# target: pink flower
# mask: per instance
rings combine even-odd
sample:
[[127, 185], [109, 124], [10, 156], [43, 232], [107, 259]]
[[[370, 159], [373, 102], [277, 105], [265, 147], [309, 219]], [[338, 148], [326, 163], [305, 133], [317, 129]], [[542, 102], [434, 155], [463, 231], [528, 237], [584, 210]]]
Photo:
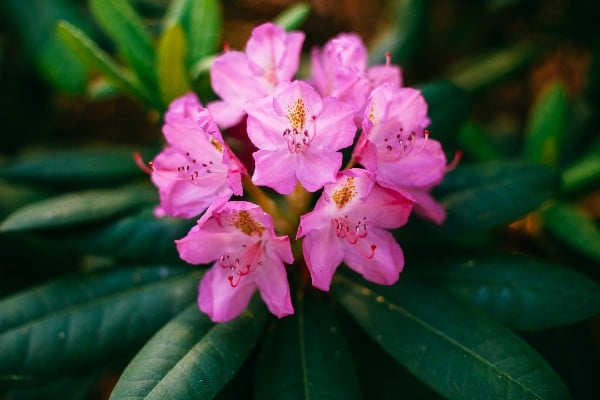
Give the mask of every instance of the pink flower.
[[207, 105], [219, 124], [226, 129], [240, 122], [244, 115], [244, 107], [246, 102], [272, 94], [278, 83], [290, 81], [298, 69], [301, 49], [305, 34], [298, 32], [287, 33], [280, 27], [271, 23], [266, 23], [254, 28], [246, 46], [245, 52], [235, 51], [229, 51], [216, 58], [211, 68], [211, 82], [213, 90], [222, 100]]
[[358, 126], [359, 126], [367, 99], [372, 89], [383, 83], [389, 82], [398, 86], [402, 84], [400, 67], [390, 65], [390, 56], [386, 65], [367, 68], [367, 49], [358, 35], [351, 33], [342, 33], [328, 41], [322, 49], [314, 48], [311, 55], [311, 68], [315, 86], [322, 96], [333, 96], [342, 102], [349, 105], [355, 110]]
[[440, 143], [428, 137], [424, 130], [430, 121], [427, 116], [427, 104], [419, 91], [411, 88], [400, 88], [392, 84], [386, 83], [373, 90], [366, 108], [362, 125], [363, 131], [354, 150], [353, 157], [367, 169], [375, 174], [378, 182], [382, 185], [403, 191], [415, 199], [415, 211], [439, 224], [445, 219], [444, 209], [429, 195], [429, 190], [441, 181], [446, 169], [446, 159]]
[[363, 169], [351, 169], [340, 172], [335, 183], [326, 185], [323, 193], [312, 212], [306, 214], [301, 217], [297, 238], [304, 237], [302, 246], [305, 260], [312, 277], [312, 285], [324, 291], [329, 290], [333, 274], [342, 261], [369, 280], [379, 284], [390, 285], [396, 282], [403, 267], [404, 260], [401, 248], [387, 229], [398, 228], [406, 223], [412, 207], [412, 202], [396, 191], [377, 185], [372, 175]]
[[275, 235], [272, 219], [257, 205], [247, 202], [227, 202], [226, 204], [208, 210], [186, 237], [176, 241], [177, 248], [182, 259], [191, 264], [202, 264], [217, 260], [200, 281], [198, 303], [200, 309], [216, 322], [223, 322], [233, 319], [246, 308], [256, 288], [272, 313], [280, 318], [294, 313], [284, 263], [291, 264], [293, 260], [289, 238]]
[[275, 90], [274, 96], [268, 96], [247, 104], [246, 109], [248, 114], [247, 129], [249, 138], [259, 150], [254, 153], [255, 167], [252, 179], [255, 184], [268, 186], [282, 194], [289, 194], [294, 188], [297, 181], [310, 192], [320, 189], [324, 184], [334, 182], [342, 162], [342, 156], [339, 150], [352, 144], [356, 130], [353, 121], [353, 110], [342, 104], [332, 97], [322, 99], [309, 84], [299, 81], [280, 83]]
[[178, 217], [193, 217], [200, 214], [215, 202], [225, 203], [233, 194], [242, 195], [241, 176], [244, 172], [244, 168], [224, 142], [215, 122], [207, 109], [203, 108], [194, 94], [190, 93], [172, 102], [165, 116], [165, 124], [162, 130], [169, 145], [151, 162], [151, 179], [158, 188], [161, 203], [158, 213]]

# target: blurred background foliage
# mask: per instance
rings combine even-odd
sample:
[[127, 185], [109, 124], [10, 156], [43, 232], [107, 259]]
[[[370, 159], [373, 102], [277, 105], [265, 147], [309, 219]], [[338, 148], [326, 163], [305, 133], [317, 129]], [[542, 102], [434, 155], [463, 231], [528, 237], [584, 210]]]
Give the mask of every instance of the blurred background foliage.
[[[170, 219], [155, 220], [151, 212], [157, 196], [130, 156], [139, 151], [147, 161], [161, 148], [160, 116], [171, 99], [192, 87], [204, 102], [214, 97], [208, 84], [207, 68], [213, 55], [226, 43], [232, 48], [241, 49], [254, 25], [278, 17], [291, 27], [298, 22], [306, 34], [305, 51], [344, 31], [357, 31], [369, 46], [372, 63], [381, 63], [387, 50], [402, 67], [405, 85], [421, 87], [429, 103], [432, 136], [445, 144], [450, 160], [458, 149], [463, 153], [460, 165], [436, 192], [449, 208], [448, 223], [439, 230], [417, 220], [397, 234], [406, 252], [408, 273], [412, 262], [425, 265], [421, 254], [434, 245], [447, 256], [445, 272], [422, 268], [416, 274], [481, 307], [516, 330], [551, 363], [575, 398], [592, 398], [597, 392], [598, 366], [600, 362], [600, 322], [598, 316], [518, 321], [506, 309], [496, 309], [485, 297], [460, 279], [462, 268], [483, 249], [491, 247], [570, 267], [577, 277], [533, 264], [494, 258], [498, 265], [515, 265], [503, 274], [535, 283], [537, 276], [577, 283], [585, 294], [598, 288], [587, 284], [600, 279], [600, 124], [599, 115], [600, 3], [590, 0], [481, 0], [477, 1], [427, 0], [314, 0], [294, 14], [280, 15], [296, 2], [285, 0], [245, 0], [201, 1], [133, 0], [122, 6], [106, 7], [101, 0], [3, 0], [0, 4], [0, 206], [1, 229], [0, 293], [3, 297], [68, 273], [95, 270], [117, 263], [169, 263], [169, 269], [124, 270], [135, 278], [132, 284], [152, 285], [167, 276], [164, 285], [173, 292], [164, 318], [145, 322], [146, 331], [128, 340], [123, 353], [104, 353], [100, 369], [80, 372], [74, 360], [63, 361], [73, 374], [44, 388], [49, 399], [69, 386], [73, 398], [89, 392], [93, 398], [105, 398], [128, 360], [148, 338], [196, 295], [179, 293], [187, 283], [177, 278], [183, 272], [170, 238], [182, 237], [193, 222]], [[379, 377], [362, 381], [361, 391], [386, 399], [388, 387], [399, 375], [414, 399], [437, 396], [430, 389], [413, 379], [343, 314], [340, 323], [353, 333], [347, 340], [361, 351], [355, 355], [360, 375]], [[247, 370], [263, 356], [254, 353], [232, 381], [244, 387], [250, 386]], [[15, 398], [39, 398], [40, 392], [24, 390], [11, 392]], [[488, 261], [480, 279], [491, 279], [494, 270]], [[365, 367], [370, 356], [380, 360], [373, 370]], [[546, 313], [569, 313], [558, 303]], [[230, 384], [222, 396], [236, 396]], [[85, 307], [101, 310], [103, 305], [92, 302]]]

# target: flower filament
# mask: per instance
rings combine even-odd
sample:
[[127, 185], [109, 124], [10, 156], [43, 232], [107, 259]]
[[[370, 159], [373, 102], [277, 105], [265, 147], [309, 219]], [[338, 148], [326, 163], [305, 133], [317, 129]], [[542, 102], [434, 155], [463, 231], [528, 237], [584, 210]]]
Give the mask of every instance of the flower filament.
[[257, 270], [263, 264], [262, 257], [263, 248], [261, 240], [250, 245], [244, 244], [243, 243], [241, 252], [235, 255], [227, 254], [222, 255], [219, 260], [221, 267], [230, 269], [232, 273], [228, 278], [231, 287], [236, 287], [243, 277]]
[[365, 246], [365, 241], [361, 240], [367, 238], [368, 234], [368, 225], [366, 216], [361, 219], [355, 220], [349, 218], [347, 214], [340, 218], [334, 218], [333, 222], [335, 226], [336, 236], [339, 238], [346, 239], [349, 244], [356, 245], [361, 255], [368, 259], [373, 258], [375, 253], [376, 245], [372, 244]]

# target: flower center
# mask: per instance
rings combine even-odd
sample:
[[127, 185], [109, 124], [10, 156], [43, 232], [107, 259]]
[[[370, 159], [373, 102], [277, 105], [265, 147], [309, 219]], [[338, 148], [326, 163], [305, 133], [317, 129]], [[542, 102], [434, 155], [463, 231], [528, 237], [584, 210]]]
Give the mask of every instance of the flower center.
[[211, 160], [198, 160], [192, 156], [188, 151], [185, 154], [186, 161], [177, 167], [176, 171], [179, 179], [182, 180], [188, 180], [194, 183], [203, 177], [216, 173], [222, 172], [222, 166], [218, 166]]
[[225, 254], [220, 257], [219, 262], [221, 267], [230, 269], [231, 273], [232, 274], [227, 277], [231, 287], [237, 287], [242, 278], [257, 270], [263, 263], [262, 258], [263, 248], [261, 240], [250, 244], [243, 244], [241, 250], [235, 254]]
[[416, 156], [424, 149], [427, 144], [429, 135], [429, 130], [424, 130], [424, 140], [421, 146], [417, 148], [415, 145], [416, 141], [416, 134], [413, 130], [408, 136], [403, 135], [403, 127], [396, 134], [385, 137], [378, 147], [378, 158], [384, 161], [396, 161], [402, 158]]
[[342, 217], [333, 219], [333, 223], [335, 224], [336, 234], [338, 238], [346, 239], [351, 245], [356, 245], [359, 251], [365, 258], [369, 259], [373, 258], [376, 248], [375, 244], [369, 244], [362, 240], [367, 238], [368, 234], [368, 227], [367, 218], [363, 217], [357, 220], [351, 219], [347, 214]]
[[316, 133], [316, 125], [314, 124], [316, 120], [316, 116], [312, 116], [313, 126], [313, 130], [312, 135], [306, 127], [307, 110], [301, 97], [295, 100], [293, 105], [288, 108], [287, 118], [290, 124], [290, 128], [285, 129], [282, 134], [287, 143], [288, 149], [290, 153], [301, 153], [308, 149]]

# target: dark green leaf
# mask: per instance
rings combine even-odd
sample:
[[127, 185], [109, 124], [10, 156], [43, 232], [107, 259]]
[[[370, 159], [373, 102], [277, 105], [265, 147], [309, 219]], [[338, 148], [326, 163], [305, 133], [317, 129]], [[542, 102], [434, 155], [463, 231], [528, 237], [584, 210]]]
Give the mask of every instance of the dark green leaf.
[[188, 78], [188, 72], [185, 62], [186, 50], [186, 43], [183, 30], [179, 24], [173, 24], [163, 32], [158, 49], [158, 76], [161, 95], [164, 104], [168, 104], [174, 99], [187, 93], [190, 89]]
[[542, 215], [544, 226], [568, 246], [600, 262], [600, 230], [593, 220], [586, 216], [570, 205], [559, 203], [555, 203], [543, 210]]
[[115, 64], [108, 54], [104, 51], [91, 39], [87, 35], [77, 28], [65, 21], [61, 21], [58, 25], [58, 32], [59, 36], [71, 49], [76, 54], [90, 66], [101, 72], [117, 86], [126, 92], [146, 101], [151, 105], [159, 108], [162, 104], [134, 77], [127, 71]]
[[483, 315], [466, 308], [464, 304], [428, 287], [419, 281], [403, 277], [398, 285], [391, 287], [364, 286], [338, 275], [334, 282], [333, 294], [371, 337], [393, 357], [440, 394], [450, 399], [479, 398], [525, 399], [569, 399], [570, 395], [558, 376], [544, 360], [522, 340], [510, 331]]
[[234, 375], [253, 348], [262, 331], [267, 315], [264, 305], [255, 297], [248, 309], [230, 323], [212, 324], [206, 315], [199, 311], [196, 304], [191, 305], [156, 334], [135, 357], [123, 373], [112, 394], [110, 399], [209, 399], [215, 396]]
[[11, 400], [32, 400], [49, 399], [76, 400], [87, 399], [91, 397], [91, 392], [97, 380], [99, 379], [101, 371], [96, 371], [86, 374], [78, 374], [74, 376], [66, 378], [54, 380], [48, 384], [38, 385], [30, 387], [18, 388], [12, 389], [9, 395]]
[[222, 22], [222, 14], [219, 1], [215, 0], [187, 0], [185, 5], [181, 23], [185, 31], [188, 44], [187, 63], [189, 69], [200, 60], [215, 53], [219, 45]]
[[540, 165], [516, 162], [494, 162], [490, 163], [460, 166], [446, 176], [439, 189], [442, 201], [447, 210], [447, 218], [442, 228], [445, 232], [452, 232], [487, 229], [512, 221], [534, 210], [544, 201], [550, 198], [559, 189], [559, 180], [557, 174], [546, 167]]
[[35, 62], [42, 76], [48, 81], [62, 89], [70, 91], [82, 92], [86, 83], [88, 72], [86, 67], [58, 38], [55, 31], [55, 25], [61, 19], [67, 20], [80, 26], [84, 26], [86, 22], [78, 8], [70, 0], [54, 0], [50, 2], [46, 0], [3, 0], [0, 8], [7, 13], [5, 22], [13, 22], [12, 27], [17, 33], [24, 48]]
[[539, 95], [530, 114], [525, 133], [524, 148], [524, 154], [527, 159], [531, 161], [539, 162], [546, 165], [556, 166], [560, 162], [562, 149], [566, 138], [567, 129], [567, 101], [565, 89], [560, 82], [556, 81], [548, 85]]
[[508, 76], [526, 65], [534, 59], [538, 51], [536, 48], [528, 44], [518, 44], [510, 47], [494, 51], [484, 55], [480, 55], [465, 61], [456, 66], [450, 74], [450, 80], [463, 89], [469, 91], [473, 91], [480, 90], [489, 86]]
[[111, 183], [117, 183], [136, 178], [143, 177], [143, 173], [135, 163], [133, 157], [134, 149], [118, 148], [81, 148], [72, 150], [56, 151], [27, 155], [15, 161], [0, 166], [0, 177], [21, 182], [36, 183], [59, 184], [73, 186], [94, 186]]
[[30, 187], [22, 184], [10, 183], [0, 180], [0, 218], [2, 219], [12, 212], [26, 204], [41, 200], [49, 195], [38, 188]]
[[255, 398], [260, 399], [359, 399], [359, 390], [351, 356], [340, 326], [334, 314], [323, 298], [319, 300], [309, 296], [296, 299], [296, 314], [276, 322], [266, 337], [257, 362], [257, 379], [255, 385]]
[[583, 188], [600, 180], [600, 141], [596, 141], [594, 145], [592, 145], [590, 151], [580, 157], [571, 165], [563, 171], [562, 176], [563, 185], [562, 186], [564, 192], [571, 192]]
[[78, 230], [75, 235], [67, 235], [67, 245], [88, 253], [110, 257], [114, 259], [132, 261], [173, 262], [179, 260], [174, 241], [183, 237], [195, 223], [195, 220], [177, 219], [166, 217], [156, 219], [151, 209], [145, 209], [134, 215], [129, 215], [119, 220], [99, 228], [95, 228], [89, 232]]
[[7, 217], [0, 226], [0, 231], [10, 231], [55, 228], [103, 220], [129, 210], [156, 203], [158, 201], [156, 191], [151, 185], [129, 185], [118, 189], [91, 190], [80, 192], [72, 193], [29, 204], [19, 209]]
[[99, 24], [115, 43], [121, 55], [143, 83], [151, 90], [157, 87], [156, 82], [156, 57], [153, 45], [153, 39], [140, 18], [127, 0], [90, 0], [90, 8]]
[[422, 29], [425, 25], [425, 2], [422, 0], [402, 0], [388, 3], [390, 8], [388, 11], [392, 18], [392, 26], [377, 37], [375, 39], [370, 52], [370, 60], [372, 64], [384, 63], [387, 51], [391, 53], [392, 62], [396, 64], [403, 65], [407, 64], [415, 53], [422, 38]]
[[488, 132], [481, 126], [475, 123], [465, 123], [460, 129], [458, 136], [458, 141], [461, 149], [467, 154], [480, 161], [490, 161], [502, 159], [502, 154], [498, 151], [497, 145], [492, 140]]
[[428, 115], [432, 121], [428, 128], [431, 133], [431, 137], [441, 141], [445, 144], [452, 141], [460, 126], [465, 122], [469, 115], [471, 104], [471, 98], [469, 94], [455, 85], [447, 81], [436, 81], [419, 87], [428, 104]]
[[310, 6], [306, 3], [298, 3], [291, 6], [275, 17], [273, 21], [276, 24], [282, 27], [287, 31], [291, 31], [300, 28], [308, 16], [310, 12]]
[[84, 367], [89, 367], [133, 351], [143, 344], [152, 334], [196, 296], [197, 284], [203, 272], [196, 270], [184, 274], [185, 269], [171, 269], [167, 267], [117, 269], [96, 275], [68, 278], [15, 295], [0, 302], [0, 307], [3, 311], [0, 334], [0, 346], [2, 353], [0, 360], [0, 381], [9, 381], [18, 376], [21, 380], [40, 381], [55, 376], [71, 374]]
[[516, 329], [525, 330], [540, 330], [573, 323], [600, 313], [600, 286], [593, 281], [571, 270], [555, 265], [521, 256], [487, 252], [487, 254], [465, 255], [447, 255], [441, 259], [436, 257], [429, 266], [419, 265], [417, 273], [437, 285], [479, 306], [495, 318]]

